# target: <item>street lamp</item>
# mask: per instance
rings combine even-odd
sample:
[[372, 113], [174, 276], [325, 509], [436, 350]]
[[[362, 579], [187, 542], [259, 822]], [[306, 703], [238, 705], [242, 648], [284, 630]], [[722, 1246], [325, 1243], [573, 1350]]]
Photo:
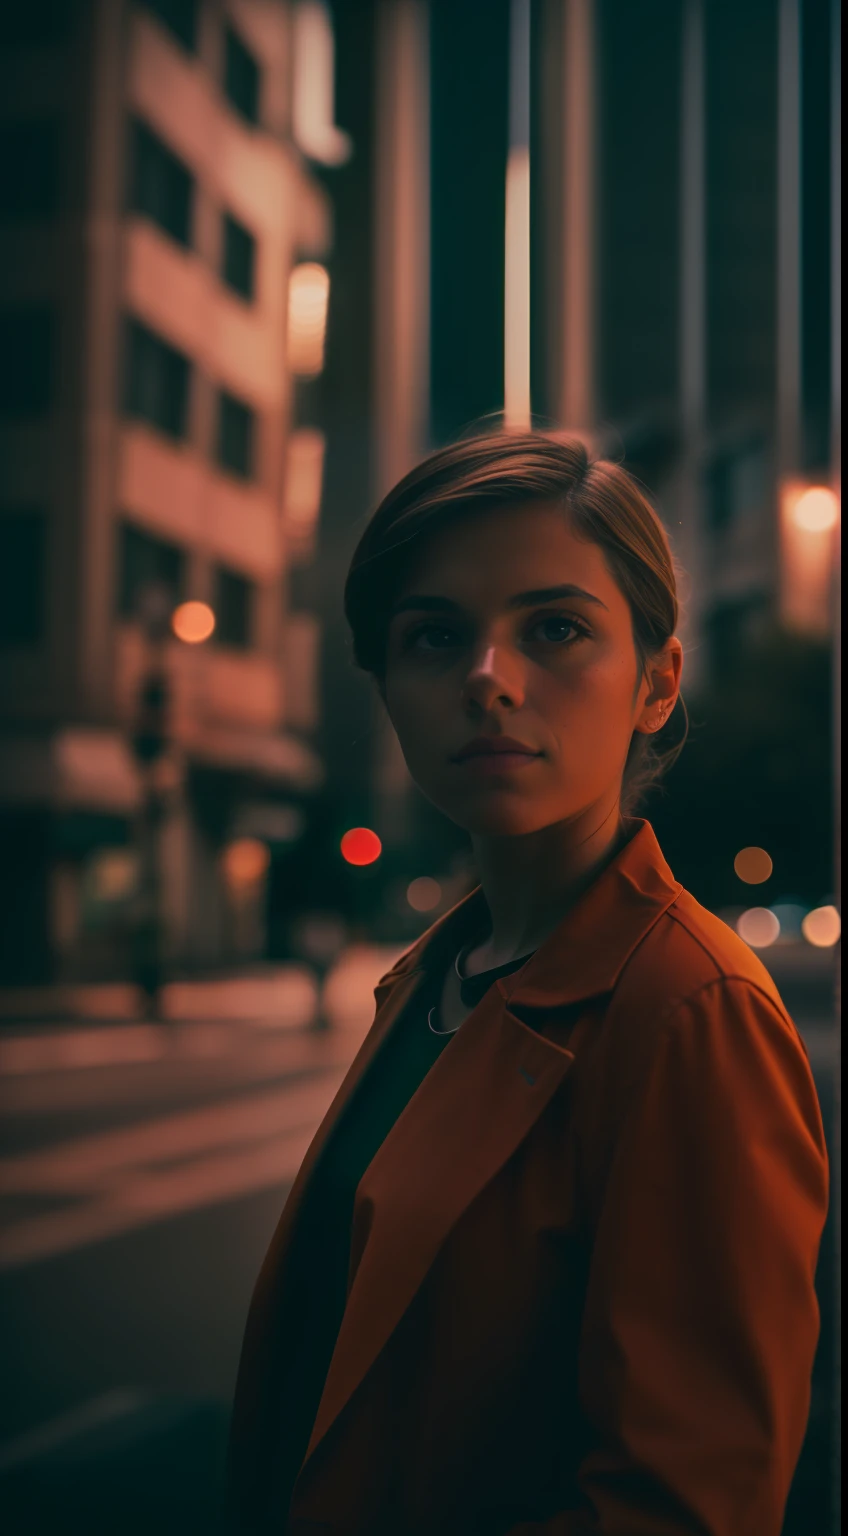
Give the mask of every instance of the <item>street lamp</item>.
[[131, 741], [142, 781], [142, 801], [137, 824], [139, 876], [132, 936], [134, 977], [144, 1000], [146, 1017], [159, 1018], [163, 967], [161, 829], [170, 795], [179, 782], [179, 771], [172, 759], [171, 686], [165, 646], [172, 635], [184, 643], [196, 644], [208, 639], [215, 627], [214, 613], [205, 603], [187, 602], [175, 608], [173, 592], [165, 582], [153, 581], [143, 587], [136, 607], [146, 649]]

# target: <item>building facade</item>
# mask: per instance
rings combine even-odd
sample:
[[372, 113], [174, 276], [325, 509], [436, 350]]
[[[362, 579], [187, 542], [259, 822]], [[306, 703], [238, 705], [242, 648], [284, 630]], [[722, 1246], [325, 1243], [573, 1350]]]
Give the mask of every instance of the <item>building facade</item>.
[[[296, 419], [297, 372], [320, 372], [331, 226], [329, 201], [297, 139], [294, 83], [302, 60], [294, 7], [274, 0], [79, 0], [75, 4], [10, 8], [0, 31], [2, 199], [0, 337], [0, 550], [4, 615], [0, 623], [2, 970], [8, 979], [30, 980], [127, 966], [121, 935], [132, 927], [138, 828], [153, 795], [167, 957], [181, 966], [225, 961], [263, 949], [261, 911], [267, 852], [293, 839], [324, 770], [308, 739], [316, 714], [314, 624], [288, 610], [291, 563], [308, 561], [320, 493], [323, 441], [318, 421]], [[203, 644], [186, 643], [173, 631], [153, 642], [145, 614], [154, 592], [172, 610], [215, 617], [213, 633]], [[146, 765], [134, 750], [142, 693], [152, 668], [160, 677], [161, 751]]]

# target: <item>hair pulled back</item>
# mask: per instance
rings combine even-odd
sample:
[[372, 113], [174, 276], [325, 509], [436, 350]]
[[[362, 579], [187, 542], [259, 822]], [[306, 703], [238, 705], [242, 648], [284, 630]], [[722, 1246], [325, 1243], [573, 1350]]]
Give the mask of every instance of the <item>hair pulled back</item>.
[[[675, 565], [663, 523], [634, 479], [619, 463], [591, 458], [582, 440], [540, 432], [500, 432], [465, 439], [434, 452], [415, 467], [387, 494], [370, 518], [354, 550], [344, 588], [344, 611], [352, 636], [354, 665], [372, 676], [384, 701], [387, 639], [391, 606], [399, 587], [422, 552], [424, 540], [464, 517], [513, 505], [561, 507], [575, 535], [601, 547], [610, 570], [630, 608], [636, 652], [642, 669], [676, 631], [679, 613]], [[686, 735], [686, 709], [680, 699], [662, 730], [652, 737], [634, 731], [624, 773], [622, 810], [632, 811], [645, 793], [660, 778], [681, 751]]]

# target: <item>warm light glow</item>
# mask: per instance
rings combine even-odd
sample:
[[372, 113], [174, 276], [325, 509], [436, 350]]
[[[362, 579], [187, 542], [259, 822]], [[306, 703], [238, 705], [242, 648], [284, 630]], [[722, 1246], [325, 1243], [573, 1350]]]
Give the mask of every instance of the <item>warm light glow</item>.
[[415, 879], [409, 884], [406, 894], [407, 902], [414, 910], [422, 912], [430, 911], [437, 907], [442, 897], [442, 890], [439, 882], [430, 877], [423, 876]]
[[223, 870], [228, 883], [234, 887], [242, 887], [257, 884], [266, 873], [270, 860], [270, 853], [266, 844], [257, 839], [248, 837], [234, 840], [226, 847], [222, 856]]
[[737, 922], [737, 932], [748, 945], [754, 948], [765, 948], [774, 944], [780, 933], [780, 923], [775, 914], [768, 908], [757, 907], [749, 909], [742, 913]]
[[312, 528], [317, 520], [321, 501], [325, 439], [324, 434], [313, 428], [303, 427], [292, 432], [288, 442], [285, 478], [284, 507], [286, 522], [298, 531]]
[[292, 95], [292, 127], [295, 140], [299, 147], [310, 159], [329, 166], [343, 165], [350, 157], [352, 146], [350, 137], [334, 124], [334, 37], [328, 7], [317, 0], [301, 0], [293, 12], [293, 43], [294, 61]]
[[114, 848], [100, 851], [93, 862], [92, 873], [94, 892], [98, 899], [105, 902], [119, 900], [131, 894], [135, 887], [138, 876], [138, 856], [132, 849]]
[[734, 860], [734, 869], [739, 879], [748, 884], [756, 884], [761, 883], [769, 879], [773, 870], [773, 862], [768, 853], [760, 847], [750, 846], [739, 851]]
[[177, 638], [188, 644], [202, 643], [212, 635], [215, 627], [215, 616], [213, 610], [205, 603], [198, 601], [189, 601], [178, 606], [172, 615], [171, 623], [173, 631]]
[[529, 148], [521, 146], [510, 150], [507, 164], [505, 234], [504, 420], [506, 428], [517, 430], [529, 428], [531, 421], [530, 366], [530, 165]]
[[837, 943], [841, 934], [841, 922], [839, 913], [833, 905], [828, 905], [814, 909], [807, 914], [801, 925], [802, 933], [807, 942], [816, 947], [831, 947]]
[[785, 480], [780, 489], [780, 617], [787, 627], [800, 633], [825, 638], [832, 625], [833, 599], [834, 531], [840, 518], [838, 497], [826, 486], [811, 486], [802, 480]]
[[289, 281], [288, 310], [288, 361], [292, 373], [304, 377], [314, 377], [321, 373], [324, 363], [324, 350], [329, 290], [329, 274], [319, 263], [307, 262], [293, 268]]
[[343, 835], [340, 845], [342, 856], [348, 864], [359, 866], [364, 866], [373, 863], [379, 858], [382, 851], [382, 845], [378, 836], [370, 829], [362, 827], [350, 829]]
[[831, 531], [836, 525], [838, 518], [838, 500], [833, 491], [826, 487], [818, 486], [806, 490], [795, 503], [790, 514], [797, 527], [809, 533], [825, 533]]

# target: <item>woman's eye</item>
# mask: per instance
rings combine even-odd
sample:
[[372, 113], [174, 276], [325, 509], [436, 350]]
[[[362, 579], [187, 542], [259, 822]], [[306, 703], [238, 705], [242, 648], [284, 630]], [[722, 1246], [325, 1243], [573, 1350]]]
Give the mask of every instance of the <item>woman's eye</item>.
[[[435, 634], [440, 635], [450, 634], [454, 633], [445, 627], [428, 624], [419, 626], [408, 633], [404, 641], [404, 649], [412, 648], [425, 635]], [[423, 649], [445, 649], [441, 646], [429, 647], [423, 647]]]
[[[528, 635], [544, 627], [549, 627], [549, 631], [542, 641], [562, 647], [587, 634], [585, 627], [573, 618], [554, 614], [535, 621], [530, 627]], [[420, 650], [444, 650], [450, 647], [451, 637], [456, 638], [456, 631], [445, 626], [430, 624], [422, 624], [411, 630], [405, 638], [404, 649], [416, 648]], [[449, 637], [447, 645], [438, 643], [421, 646], [417, 643], [426, 636]]]
[[[562, 615], [551, 615], [539, 621], [535, 627], [552, 626], [555, 630], [558, 625], [560, 630], [564, 629], [571, 631], [572, 639], [586, 633], [585, 629], [574, 620]], [[570, 637], [560, 635], [550, 634], [546, 637], [554, 643]]]

